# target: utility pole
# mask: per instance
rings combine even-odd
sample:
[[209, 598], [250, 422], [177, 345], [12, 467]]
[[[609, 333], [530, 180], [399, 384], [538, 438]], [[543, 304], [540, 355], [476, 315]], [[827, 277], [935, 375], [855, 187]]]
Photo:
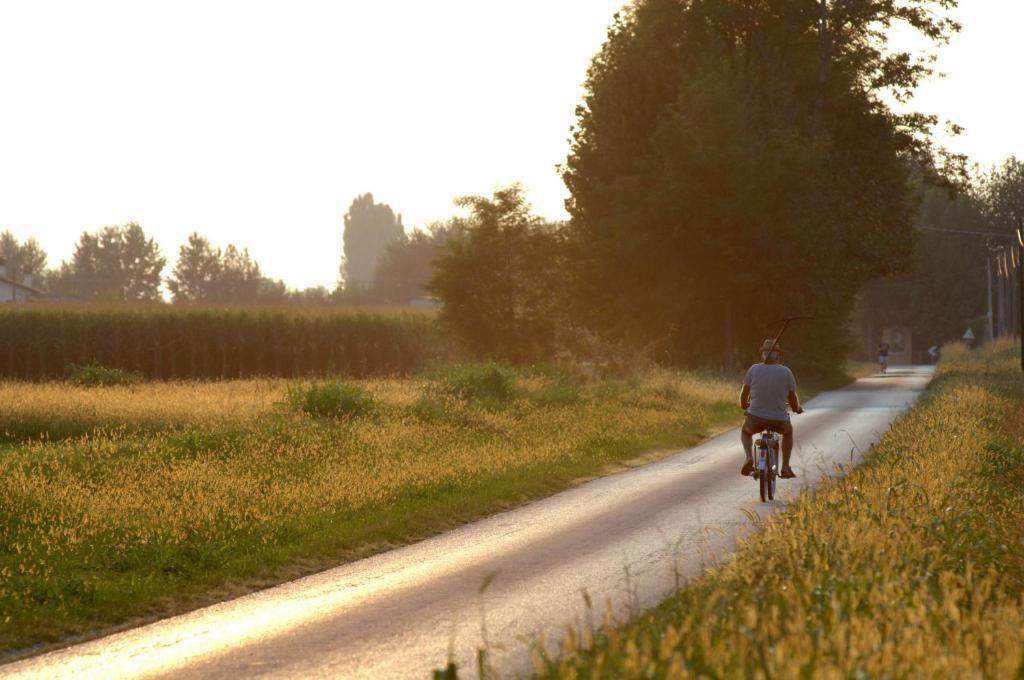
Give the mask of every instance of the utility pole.
[[991, 342], [994, 338], [994, 325], [992, 299], [992, 277], [991, 268], [992, 254], [990, 250], [986, 259], [987, 293], [986, 334], [986, 341]]
[[[975, 231], [929, 227], [920, 227], [924, 231], [946, 233], [988, 238], [1016, 238], [1018, 245], [1019, 262], [1018, 267], [1018, 301], [1019, 311], [1018, 315], [1021, 347], [1021, 368], [1024, 373], [1024, 219], [1018, 218], [1018, 227], [1015, 235], [1003, 233]], [[992, 281], [991, 264], [995, 250], [990, 245], [986, 263], [987, 285], [987, 333], [989, 341], [994, 339], [994, 333], [992, 301]], [[1007, 256], [1006, 282], [1009, 286], [1007, 290], [1012, 291], [1011, 258]], [[1012, 299], [1009, 305], [1000, 307], [1000, 313], [1005, 317], [1005, 311], [1012, 308]], [[1012, 318], [1006, 328], [1009, 333], [1014, 333]], [[1009, 255], [1013, 247], [1011, 242], [1010, 247], [1004, 247], [1004, 254]]]
[[1020, 343], [1021, 347], [1021, 368], [1024, 373], [1024, 220], [1018, 219], [1017, 237], [1019, 250], [1018, 267], [1018, 299], [1019, 311], [1018, 309]]

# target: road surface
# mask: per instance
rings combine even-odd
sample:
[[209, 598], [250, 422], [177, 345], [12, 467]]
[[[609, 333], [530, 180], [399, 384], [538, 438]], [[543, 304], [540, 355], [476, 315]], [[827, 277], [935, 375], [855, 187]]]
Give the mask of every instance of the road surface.
[[793, 463], [799, 479], [779, 482], [781, 500], [769, 505], [757, 501], [756, 482], [737, 474], [743, 459], [736, 429], [660, 461], [593, 481], [550, 497], [427, 540], [257, 593], [139, 628], [0, 667], [1, 677], [336, 678], [425, 678], [453, 657], [466, 677], [475, 677], [476, 651], [486, 643], [490, 663], [506, 678], [530, 671], [529, 644], [541, 631], [556, 639], [568, 624], [599, 620], [608, 603], [620, 614], [655, 605], [683, 578], [698, 573], [707, 561], [728, 551], [752, 524], [745, 510], [764, 514], [785, 506], [785, 500], [856, 460], [918, 396], [932, 375], [929, 367], [911, 367], [864, 379], [840, 391], [826, 392], [805, 404], [805, 414], [794, 417], [797, 441]]

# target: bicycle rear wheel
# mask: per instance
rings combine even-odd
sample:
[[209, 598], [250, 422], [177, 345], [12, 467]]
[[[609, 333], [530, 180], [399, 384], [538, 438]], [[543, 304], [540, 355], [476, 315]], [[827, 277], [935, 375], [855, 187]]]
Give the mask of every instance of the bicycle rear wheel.
[[761, 501], [766, 502], [771, 499], [770, 493], [770, 486], [771, 482], [769, 480], [771, 475], [769, 470], [762, 470], [759, 476], [759, 490]]
[[778, 475], [777, 457], [776, 456], [774, 450], [772, 450], [769, 457], [769, 468], [767, 472], [767, 490], [768, 500], [774, 500]]

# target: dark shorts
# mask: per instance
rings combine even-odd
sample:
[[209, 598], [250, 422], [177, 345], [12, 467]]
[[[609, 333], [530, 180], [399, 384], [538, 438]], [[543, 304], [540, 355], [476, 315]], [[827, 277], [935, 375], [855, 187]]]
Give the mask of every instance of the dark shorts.
[[785, 436], [790, 436], [793, 432], [792, 423], [788, 420], [772, 420], [761, 418], [751, 414], [747, 414], [742, 430], [744, 434], [753, 435], [757, 434], [767, 429]]

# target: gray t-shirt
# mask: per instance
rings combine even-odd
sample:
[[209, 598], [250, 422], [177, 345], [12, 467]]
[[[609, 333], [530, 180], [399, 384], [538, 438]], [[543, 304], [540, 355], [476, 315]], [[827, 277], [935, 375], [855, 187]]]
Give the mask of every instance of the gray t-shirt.
[[751, 399], [748, 413], [761, 418], [771, 420], [788, 420], [788, 393], [797, 389], [794, 375], [788, 367], [780, 364], [769, 364], [757, 363], [749, 368], [742, 384], [750, 387]]

